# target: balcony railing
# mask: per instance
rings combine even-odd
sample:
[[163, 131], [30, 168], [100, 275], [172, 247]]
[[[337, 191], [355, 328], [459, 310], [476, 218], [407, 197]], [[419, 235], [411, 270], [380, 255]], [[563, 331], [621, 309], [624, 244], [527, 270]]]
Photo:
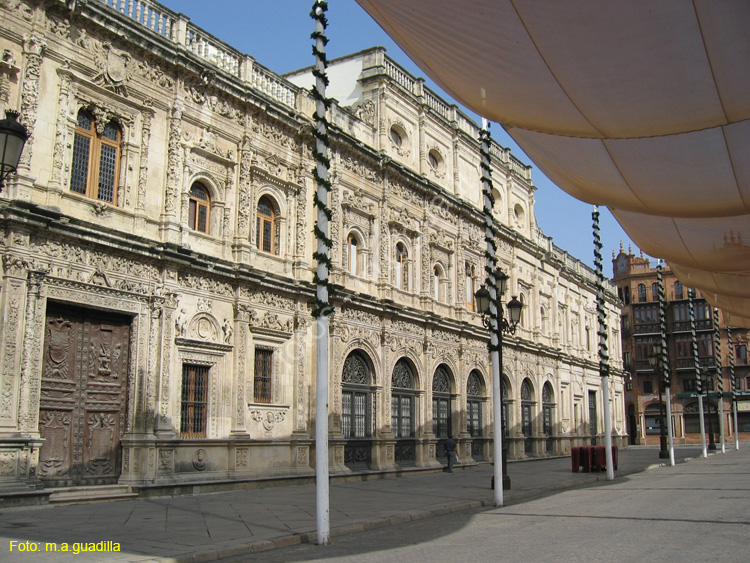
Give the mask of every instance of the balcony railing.
[[295, 107], [298, 87], [256, 63], [252, 57], [244, 54], [193, 24], [183, 15], [175, 12], [153, 0], [99, 0], [104, 4], [170, 41], [185, 48], [189, 52], [236, 78], [248, 84], [269, 97], [287, 106]]

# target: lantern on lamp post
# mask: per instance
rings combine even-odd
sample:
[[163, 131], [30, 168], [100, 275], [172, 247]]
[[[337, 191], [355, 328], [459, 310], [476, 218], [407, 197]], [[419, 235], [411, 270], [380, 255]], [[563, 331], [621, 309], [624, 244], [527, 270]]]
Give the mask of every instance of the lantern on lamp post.
[[0, 193], [8, 176], [16, 171], [21, 157], [22, 152], [29, 135], [24, 125], [20, 124], [17, 120], [19, 113], [11, 110], [6, 110], [6, 119], [0, 120]]

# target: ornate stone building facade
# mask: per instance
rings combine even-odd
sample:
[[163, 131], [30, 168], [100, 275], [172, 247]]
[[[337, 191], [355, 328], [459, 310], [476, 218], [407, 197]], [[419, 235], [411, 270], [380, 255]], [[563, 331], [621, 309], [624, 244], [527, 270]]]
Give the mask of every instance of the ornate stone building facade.
[[[312, 100], [306, 90], [307, 70], [283, 78], [190, 23], [188, 19], [150, 1], [1, 0], [0, 109], [18, 109], [31, 134], [18, 173], [0, 195], [2, 282], [0, 289], [0, 480], [3, 489], [117, 483], [138, 486], [313, 473], [315, 336], [311, 313], [313, 299]], [[484, 251], [477, 125], [390, 60], [380, 48], [333, 61], [332, 154], [333, 315], [331, 326], [331, 471], [439, 466], [443, 436], [457, 435], [465, 463], [490, 460], [492, 448], [488, 339], [471, 297], [483, 281]], [[521, 326], [504, 346], [506, 424], [511, 457], [563, 454], [604, 430], [597, 354], [594, 272], [555, 246], [536, 226], [530, 169], [497, 144], [492, 149], [501, 266], [510, 274], [510, 291], [525, 303]], [[610, 393], [616, 438], [625, 437], [617, 298], [608, 289], [607, 306], [613, 367]]]

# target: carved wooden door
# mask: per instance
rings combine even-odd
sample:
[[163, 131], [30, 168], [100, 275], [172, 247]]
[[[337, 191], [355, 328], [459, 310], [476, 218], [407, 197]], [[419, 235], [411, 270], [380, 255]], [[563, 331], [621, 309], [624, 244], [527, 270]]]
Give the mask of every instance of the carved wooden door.
[[130, 322], [128, 317], [95, 311], [50, 305], [46, 318], [41, 391], [39, 429], [45, 441], [40, 451], [38, 474], [48, 485], [58, 486], [107, 484], [116, 483], [120, 472], [120, 441], [125, 429]]

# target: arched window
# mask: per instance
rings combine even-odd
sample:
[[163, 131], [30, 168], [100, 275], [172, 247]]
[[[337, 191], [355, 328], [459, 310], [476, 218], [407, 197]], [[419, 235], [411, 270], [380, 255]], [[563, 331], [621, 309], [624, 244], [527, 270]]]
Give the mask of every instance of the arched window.
[[641, 302], [646, 302], [646, 288], [645, 284], [641, 283], [642, 284], [639, 284], [637, 289], [638, 293], [638, 301]]
[[508, 414], [510, 406], [509, 395], [510, 385], [506, 377], [503, 375], [501, 379], [502, 414], [503, 435], [505, 439], [509, 437], [509, 421]]
[[401, 290], [408, 291], [409, 287], [408, 280], [408, 254], [406, 248], [403, 243], [399, 242], [396, 246], [396, 259], [395, 282], [396, 288]]
[[356, 235], [353, 233], [349, 233], [347, 241], [347, 270], [350, 274], [355, 275], [359, 274], [359, 269], [358, 250], [359, 244]]
[[482, 437], [482, 379], [480, 374], [474, 369], [469, 375], [467, 382], [467, 429], [471, 437]]
[[440, 301], [440, 272], [438, 267], [436, 266], [433, 273], [433, 296], [436, 301]]
[[409, 363], [404, 359], [400, 359], [394, 367], [391, 380], [392, 391], [391, 398], [391, 422], [393, 434], [399, 438], [405, 438], [414, 437], [415, 433], [414, 417], [415, 407], [415, 379]]
[[531, 384], [528, 379], [524, 379], [521, 388], [522, 425], [522, 432], [525, 438], [525, 453], [530, 455], [533, 451], [533, 444], [532, 440], [533, 432], [532, 405], [533, 407], [533, 394]]
[[553, 437], [554, 431], [553, 424], [554, 402], [554, 392], [550, 382], [545, 382], [542, 392], [543, 420], [543, 432], [547, 438], [546, 443], [546, 451], [549, 455], [553, 452], [554, 446], [554, 441]]
[[269, 253], [276, 254], [277, 250], [275, 242], [276, 220], [273, 203], [270, 198], [263, 196], [258, 202], [257, 208], [256, 227], [256, 246], [261, 251]]
[[349, 354], [344, 363], [342, 374], [342, 432], [345, 438], [362, 438], [371, 436], [371, 389], [372, 379], [368, 362], [362, 353], [356, 351]]
[[436, 301], [443, 302], [447, 302], [447, 297], [448, 293], [447, 288], [447, 278], [444, 270], [440, 264], [435, 264], [433, 271], [433, 296]]
[[117, 203], [117, 187], [119, 180], [119, 175], [121, 152], [121, 130], [115, 122], [111, 121], [104, 126], [101, 135], [97, 131], [95, 120], [92, 115], [81, 109], [78, 114], [73, 147], [73, 154], [70, 190], [93, 198], [113, 204]]
[[674, 286], [675, 299], [682, 299], [684, 298], [683, 293], [683, 286], [681, 282], [679, 281], [675, 281]]
[[200, 183], [196, 182], [191, 187], [189, 203], [189, 227], [194, 230], [205, 233], [209, 233], [209, 218], [210, 200], [208, 190]]
[[447, 366], [441, 364], [436, 370], [433, 377], [432, 389], [433, 395], [433, 432], [437, 438], [447, 438], [451, 433], [451, 378]]
[[467, 263], [466, 266], [466, 295], [465, 299], [466, 307], [468, 311], [475, 311], [475, 294], [474, 296], [476, 290], [475, 285], [475, 271], [473, 266]]
[[653, 283], [651, 287], [652, 291], [652, 301], [658, 301], [658, 283]]

